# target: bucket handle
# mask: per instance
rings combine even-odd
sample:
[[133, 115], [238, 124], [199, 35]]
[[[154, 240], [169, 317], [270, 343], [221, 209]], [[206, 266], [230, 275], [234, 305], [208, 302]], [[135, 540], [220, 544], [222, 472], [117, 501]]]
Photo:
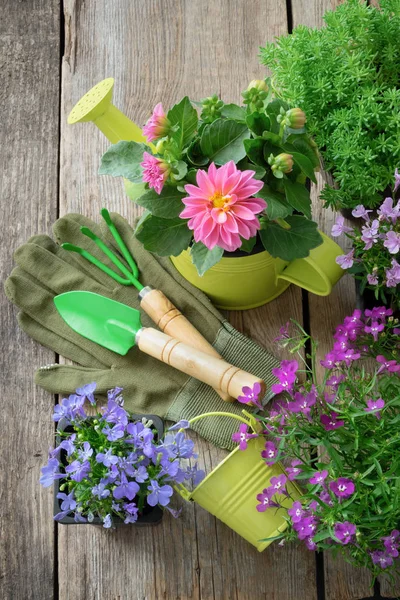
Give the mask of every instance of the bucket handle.
[[[207, 417], [224, 416], [228, 417], [233, 418], [245, 424], [251, 428], [255, 433], [259, 433], [262, 429], [261, 424], [256, 420], [254, 416], [249, 413], [245, 410], [242, 411], [246, 418], [242, 417], [238, 415], [226, 412], [212, 412], [204, 413], [193, 418], [189, 420], [189, 424], [191, 425], [199, 420]], [[175, 490], [179, 493], [182, 498], [188, 501], [192, 501], [192, 493], [182, 484], [177, 484], [173, 486]], [[178, 432], [183, 432], [186, 430], [182, 427]]]

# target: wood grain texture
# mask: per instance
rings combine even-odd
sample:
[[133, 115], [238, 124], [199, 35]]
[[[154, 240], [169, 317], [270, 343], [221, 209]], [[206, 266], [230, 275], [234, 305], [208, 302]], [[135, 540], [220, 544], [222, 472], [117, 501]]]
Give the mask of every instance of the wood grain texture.
[[[141, 125], [148, 117], [153, 106], [161, 100], [166, 108], [186, 94], [193, 98], [202, 98], [217, 91], [228, 101], [240, 101], [240, 93], [250, 80], [264, 74], [257, 58], [259, 46], [287, 29], [285, 0], [251, 1], [191, 2], [187, 0], [123, 0], [113, 3], [99, 0], [95, 3], [65, 1], [66, 49], [62, 75], [61, 213], [80, 210], [94, 217], [104, 204], [133, 220], [136, 213], [134, 205], [124, 197], [121, 182], [108, 177], [97, 177], [99, 158], [108, 143], [92, 124], [65, 126], [67, 114], [83, 93], [105, 76], [114, 76], [116, 80], [114, 104]], [[182, 518], [176, 521], [166, 515], [162, 525], [148, 532], [136, 531], [109, 533], [86, 527], [59, 529], [60, 598], [129, 599], [253, 599], [272, 598], [310, 600], [316, 599], [314, 558], [312, 553], [291, 548], [272, 547], [261, 554], [199, 507], [185, 504]], [[291, 315], [301, 319], [301, 293], [293, 288], [269, 307], [242, 314], [231, 313], [232, 322], [270, 349], [277, 330]], [[200, 459], [208, 472], [226, 454], [199, 439]]]
[[[58, 2], [53, 0], [33, 0], [28, 3], [18, 0], [3, 0], [1, 7], [0, 32], [0, 71], [2, 75], [0, 90], [0, 178], [2, 221], [0, 232], [0, 269], [2, 282], [12, 270], [12, 252], [33, 234], [47, 230], [56, 216], [57, 200], [60, 25]], [[0, 435], [0, 453], [2, 465], [0, 488], [1, 519], [0, 524], [0, 597], [5, 600], [53, 599], [54, 549], [54, 525], [52, 517], [52, 492], [39, 486], [40, 466], [46, 463], [48, 446], [53, 442], [54, 428], [51, 418], [54, 399], [33, 385], [33, 370], [41, 365], [55, 361], [54, 354], [40, 347], [19, 330], [16, 318], [17, 310], [8, 302], [1, 288], [0, 301], [2, 374], [1, 383], [2, 412]]]

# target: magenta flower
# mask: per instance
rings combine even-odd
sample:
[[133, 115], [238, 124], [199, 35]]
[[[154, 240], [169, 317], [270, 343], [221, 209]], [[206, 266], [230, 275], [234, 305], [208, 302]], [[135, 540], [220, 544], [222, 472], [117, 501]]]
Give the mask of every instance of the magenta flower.
[[362, 233], [361, 238], [365, 245], [364, 248], [366, 250], [372, 248], [373, 244], [378, 241], [379, 231], [379, 222], [376, 218], [371, 224], [364, 225], [361, 230]]
[[244, 386], [242, 389], [243, 396], [238, 396], [237, 400], [241, 403], [248, 404], [256, 405], [259, 409], [263, 409], [263, 407], [259, 400], [260, 400], [261, 386], [259, 382], [255, 382], [253, 388], [251, 388], [248, 386]]
[[265, 444], [265, 449], [261, 453], [262, 458], [266, 459], [267, 466], [268, 465], [273, 465], [278, 454], [278, 451], [276, 447], [273, 442], [269, 441], [268, 440]]
[[328, 471], [326, 470], [322, 470], [324, 471], [314, 473], [314, 475], [309, 479], [309, 483], [311, 484], [315, 484], [322, 485], [327, 477], [328, 477]]
[[305, 516], [295, 523], [293, 525], [294, 530], [296, 531], [299, 539], [304, 541], [305, 539], [313, 536], [317, 527], [317, 519], [312, 516]]
[[388, 567], [393, 565], [393, 559], [386, 551], [376, 550], [371, 553], [371, 556], [372, 560], [375, 565], [379, 565], [382, 569], [386, 569]]
[[160, 194], [167, 179], [170, 173], [170, 166], [163, 160], [152, 155], [147, 152], [144, 152], [143, 157], [144, 159], [141, 165], [143, 169], [143, 181], [148, 183], [150, 188], [153, 188], [157, 194]]
[[400, 249], [400, 235], [394, 231], [388, 231], [386, 234], [385, 240], [383, 244], [389, 251], [389, 253], [394, 254], [398, 254], [398, 253]]
[[343, 269], [348, 269], [352, 267], [354, 263], [354, 249], [347, 254], [345, 255], [340, 255], [336, 257], [336, 263]]
[[155, 107], [151, 116], [143, 128], [143, 133], [149, 142], [159, 139], [167, 135], [170, 127], [170, 122], [166, 116], [161, 103], [158, 103]]
[[385, 406], [385, 401], [381, 398], [379, 398], [375, 400], [371, 399], [367, 400], [367, 406], [365, 409], [366, 412], [375, 412], [375, 416], [379, 419], [381, 418], [381, 415], [379, 411], [381, 409]]
[[385, 273], [386, 275], [386, 287], [396, 287], [400, 282], [400, 264], [395, 260], [397, 259], [392, 259], [391, 265], [392, 263], [392, 265], [390, 269], [386, 269]]
[[287, 481], [287, 478], [284, 474], [270, 478], [270, 488], [268, 489], [272, 489], [276, 493], [287, 495], [286, 486]]
[[244, 423], [242, 423], [239, 428], [239, 432], [232, 434], [232, 440], [237, 443], [239, 443], [239, 450], [247, 450], [247, 444], [248, 440], [258, 437], [258, 435], [254, 433], [253, 435], [248, 432], [248, 426]]
[[330, 506], [333, 506], [333, 503], [330, 494], [324, 489], [323, 489], [320, 494], [319, 497], [321, 501]]
[[351, 479], [340, 477], [335, 481], [329, 482], [329, 487], [336, 496], [340, 498], [347, 498], [351, 496], [355, 490], [355, 486]]
[[368, 212], [369, 213], [373, 212], [371, 211], [373, 210], [367, 210], [363, 205], [359, 205], [352, 211], [352, 215], [357, 218], [362, 218], [367, 221], [369, 220]]
[[213, 162], [209, 167], [207, 172], [199, 169], [196, 176], [197, 186], [188, 183], [184, 188], [188, 195], [182, 200], [186, 207], [180, 214], [180, 218], [188, 218], [188, 228], [194, 231], [194, 238], [196, 242], [200, 241], [211, 251], [216, 245], [230, 252], [240, 248], [242, 243], [241, 238], [247, 240], [254, 236], [260, 228], [260, 223], [256, 215], [262, 212], [267, 206], [263, 199], [251, 197], [263, 188], [263, 182], [254, 178], [255, 172], [250, 170], [239, 171], [233, 161], [230, 161], [218, 169]]
[[379, 284], [379, 280], [377, 275], [376, 272], [375, 273], [369, 274], [367, 274], [367, 280], [369, 284], [374, 286]]
[[327, 385], [331, 387], [336, 391], [341, 383], [346, 379], [345, 374], [340, 374], [342, 375], [332, 375], [326, 382]]
[[336, 354], [337, 353], [329, 352], [331, 353], [326, 354], [325, 358], [320, 361], [320, 363], [323, 367], [327, 369], [331, 369], [335, 367], [338, 360]]
[[312, 537], [309, 537], [304, 540], [307, 548], [311, 551], [313, 551], [317, 550], [317, 544], [314, 542]]
[[377, 362], [381, 365], [378, 370], [377, 372], [378, 374], [384, 371], [393, 372], [399, 372], [400, 370], [400, 364], [398, 364], [396, 360], [388, 360], [382, 355], [378, 355], [376, 358]]
[[369, 327], [367, 324], [364, 329], [365, 333], [371, 334], [373, 337], [375, 342], [378, 340], [379, 333], [383, 331], [385, 327], [383, 323], [379, 323], [378, 321], [374, 320], [373, 319]]
[[342, 233], [351, 232], [354, 230], [352, 228], [345, 225], [343, 216], [339, 215], [337, 218], [336, 222], [333, 226], [331, 232], [332, 237], [339, 237]]
[[285, 468], [286, 472], [288, 475], [288, 479], [291, 481], [295, 479], [302, 471], [303, 470], [298, 467], [302, 464], [302, 461], [297, 459], [291, 461], [291, 466]]
[[287, 511], [290, 517], [291, 517], [292, 523], [299, 523], [302, 518], [305, 514], [305, 512], [303, 508], [301, 503], [299, 501], [295, 501], [290, 509]]
[[365, 311], [365, 316], [367, 317], [384, 319], [389, 316], [393, 316], [393, 311], [392, 309], [382, 306], [380, 307], [375, 307], [371, 309], [373, 310], [367, 309]]
[[398, 547], [399, 549], [400, 540], [398, 540], [400, 533], [398, 530], [393, 530], [389, 536], [383, 537], [381, 539], [384, 543], [385, 549], [388, 555], [395, 558], [397, 558], [399, 555]]
[[323, 413], [320, 417], [320, 419], [321, 423], [326, 431], [329, 431], [334, 430], [342, 426], [344, 426], [344, 421], [339, 419], [339, 415], [337, 413], [333, 412], [328, 415]]
[[268, 489], [264, 489], [262, 493], [258, 494], [256, 497], [259, 503], [256, 507], [258, 512], [266, 512], [267, 508], [274, 507], [280, 507], [276, 502], [272, 501], [272, 497], [274, 493], [269, 487]]
[[278, 378], [279, 382], [278, 384], [273, 384], [271, 388], [274, 393], [279, 393], [283, 391], [291, 391], [293, 385], [296, 380], [296, 373], [298, 369], [298, 364], [296, 360], [291, 361], [283, 360], [279, 368], [272, 369], [273, 375]]
[[334, 526], [333, 530], [336, 538], [344, 545], [351, 543], [352, 539], [356, 532], [356, 526], [348, 521], [344, 521], [343, 523], [338, 522]]

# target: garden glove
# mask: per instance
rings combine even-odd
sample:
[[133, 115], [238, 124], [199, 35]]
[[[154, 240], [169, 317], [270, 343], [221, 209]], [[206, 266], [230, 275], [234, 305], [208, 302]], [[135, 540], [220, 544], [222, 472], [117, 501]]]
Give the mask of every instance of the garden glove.
[[[138, 309], [139, 305], [136, 288], [118, 283], [79, 255], [64, 250], [59, 244], [69, 242], [87, 250], [112, 269], [114, 267], [93, 242], [79, 231], [81, 226], [86, 226], [103, 238], [124, 263], [105, 224], [103, 228], [82, 215], [70, 214], [58, 220], [53, 228], [56, 244], [49, 236], [36, 235], [15, 251], [16, 267], [6, 281], [5, 290], [9, 299], [21, 309], [18, 317], [21, 328], [31, 337], [60, 355], [73, 361], [78, 365], [51, 365], [40, 368], [36, 373], [35, 382], [52, 393], [73, 394], [76, 388], [93, 381], [97, 382], [97, 394], [105, 396], [108, 389], [122, 386], [126, 408], [137, 413], [154, 413], [172, 421], [187, 420], [204, 412], [222, 411], [240, 415], [244, 405], [224, 402], [212, 388], [139, 351], [135, 346], [123, 357], [96, 344], [74, 332], [63, 320], [55, 308], [54, 296], [72, 290], [83, 290], [100, 294]], [[176, 270], [168, 258], [158, 258], [146, 251], [136, 239], [127, 221], [114, 213], [112, 218], [121, 236], [138, 265], [141, 283], [161, 290], [227, 361], [265, 380], [269, 390], [274, 378], [270, 371], [280, 363], [253, 341], [235, 330], [213, 306], [205, 295], [186, 281]], [[238, 427], [237, 421], [226, 417], [215, 417], [198, 421], [192, 428], [219, 447], [230, 449], [234, 446], [231, 437]], [[142, 314], [143, 326], [154, 326], [147, 315]]]

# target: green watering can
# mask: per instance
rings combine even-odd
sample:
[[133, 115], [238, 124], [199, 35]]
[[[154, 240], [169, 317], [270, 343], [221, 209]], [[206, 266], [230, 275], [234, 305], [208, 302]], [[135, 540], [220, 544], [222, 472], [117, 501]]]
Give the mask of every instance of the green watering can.
[[262, 380], [228, 363], [221, 358], [214, 357], [152, 328], [145, 328], [141, 326], [140, 311], [96, 293], [81, 291], [71, 291], [59, 295], [54, 298], [55, 305], [62, 318], [75, 332], [108, 349], [124, 356], [135, 344], [143, 352], [235, 398], [243, 394], [243, 386], [253, 387], [257, 382], [261, 387], [261, 397], [265, 396], [266, 386]]
[[[279, 462], [269, 467], [261, 456], [261, 452], [265, 445], [263, 438], [258, 437], [248, 440], [248, 448], [242, 452], [238, 447], [234, 450], [192, 491], [187, 490], [183, 484], [177, 485], [176, 489], [185, 500], [193, 501], [215, 516], [255, 547], [260, 553], [266, 548], [286, 529], [288, 524], [285, 518], [287, 510], [302, 496], [301, 491], [294, 482], [288, 481], [287, 486], [289, 497], [280, 496], [279, 500], [283, 508], [269, 508], [264, 512], [259, 512], [255, 509], [258, 503], [256, 498], [269, 484], [271, 477], [278, 476], [285, 473], [283, 466]], [[204, 418], [224, 416], [237, 419], [250, 427], [256, 434], [259, 427], [257, 421], [245, 411], [243, 412], [248, 418], [244, 418], [229, 413], [217, 412], [204, 413], [189, 420], [190, 424]]]

